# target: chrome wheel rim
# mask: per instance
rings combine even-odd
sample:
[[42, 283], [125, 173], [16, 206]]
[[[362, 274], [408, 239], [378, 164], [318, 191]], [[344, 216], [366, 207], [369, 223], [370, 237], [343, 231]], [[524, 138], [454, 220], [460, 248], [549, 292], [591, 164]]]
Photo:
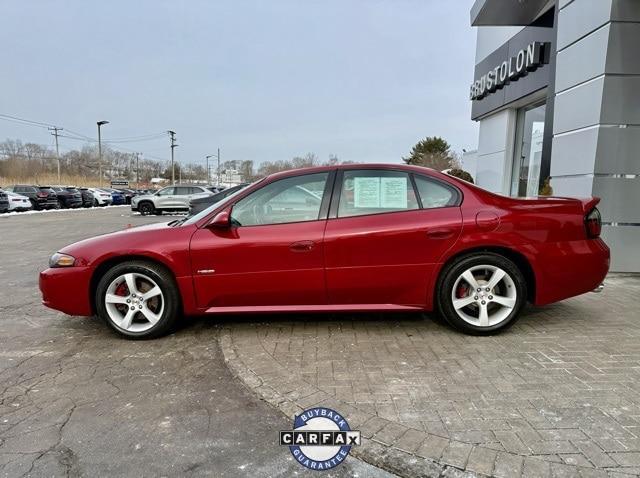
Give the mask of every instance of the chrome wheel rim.
[[119, 328], [128, 332], [144, 332], [155, 326], [162, 316], [164, 309], [164, 297], [162, 291], [155, 281], [145, 274], [137, 273], [126, 273], [113, 280], [108, 287], [104, 299], [105, 307], [110, 320]]
[[457, 278], [451, 293], [452, 304], [456, 314], [466, 322], [477, 327], [491, 327], [499, 324], [507, 319], [516, 305], [517, 299], [517, 291], [514, 281], [508, 273], [499, 267], [488, 265], [480, 265], [469, 268]]

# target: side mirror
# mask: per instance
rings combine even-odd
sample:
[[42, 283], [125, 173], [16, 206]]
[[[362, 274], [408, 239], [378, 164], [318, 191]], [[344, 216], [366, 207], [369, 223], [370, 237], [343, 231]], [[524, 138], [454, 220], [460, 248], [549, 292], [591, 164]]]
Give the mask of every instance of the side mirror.
[[229, 211], [222, 211], [217, 214], [208, 225], [209, 228], [229, 228], [231, 225], [231, 217]]

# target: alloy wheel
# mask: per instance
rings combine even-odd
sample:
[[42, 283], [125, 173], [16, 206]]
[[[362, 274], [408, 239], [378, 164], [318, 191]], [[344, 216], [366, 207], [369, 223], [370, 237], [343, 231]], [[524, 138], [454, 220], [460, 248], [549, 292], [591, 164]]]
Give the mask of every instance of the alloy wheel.
[[111, 282], [106, 291], [104, 298], [105, 307], [110, 320], [119, 328], [129, 332], [144, 332], [156, 325], [161, 318], [164, 310], [165, 302], [163, 292], [154, 280], [145, 274], [137, 273], [126, 273], [119, 276]]
[[466, 322], [477, 327], [491, 327], [501, 323], [509, 317], [517, 302], [517, 289], [513, 279], [505, 270], [493, 265], [476, 265], [466, 270], [458, 276], [451, 293], [453, 307], [457, 315]]

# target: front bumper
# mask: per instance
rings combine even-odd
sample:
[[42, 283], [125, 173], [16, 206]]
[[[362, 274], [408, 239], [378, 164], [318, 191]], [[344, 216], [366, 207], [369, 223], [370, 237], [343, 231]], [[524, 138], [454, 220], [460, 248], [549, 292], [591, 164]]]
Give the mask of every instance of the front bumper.
[[45, 306], [65, 313], [69, 315], [90, 316], [94, 314], [91, 306], [89, 286], [92, 273], [92, 269], [88, 267], [68, 267], [66, 268], [49, 268], [40, 273], [39, 280], [39, 285], [42, 296], [42, 301]]

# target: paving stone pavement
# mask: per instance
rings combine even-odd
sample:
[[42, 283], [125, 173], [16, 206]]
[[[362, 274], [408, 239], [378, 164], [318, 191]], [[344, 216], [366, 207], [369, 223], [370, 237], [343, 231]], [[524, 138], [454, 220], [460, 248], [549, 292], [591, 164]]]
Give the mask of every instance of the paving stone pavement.
[[611, 275], [602, 294], [589, 294], [541, 308], [528, 307], [520, 321], [506, 333], [490, 337], [472, 337], [457, 333], [432, 318], [413, 315], [313, 315], [271, 318], [262, 322], [229, 321], [220, 342], [230, 369], [254, 392], [289, 416], [316, 404], [333, 407], [345, 415], [353, 428], [363, 432], [363, 445], [351, 451], [358, 457], [403, 476], [578, 476], [587, 477], [640, 475], [640, 316], [632, 299], [640, 293], [640, 276]]

